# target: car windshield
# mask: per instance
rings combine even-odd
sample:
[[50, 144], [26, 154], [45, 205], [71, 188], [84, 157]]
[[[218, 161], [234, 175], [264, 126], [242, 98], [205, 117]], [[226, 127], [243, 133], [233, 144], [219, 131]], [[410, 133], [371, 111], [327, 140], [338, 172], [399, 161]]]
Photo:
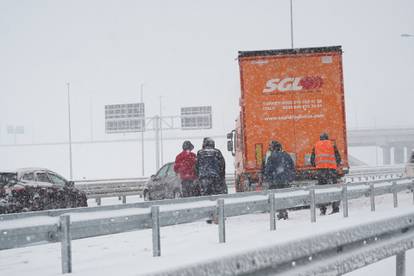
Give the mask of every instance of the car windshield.
[[163, 177], [165, 176], [168, 169], [168, 165], [165, 165], [158, 171], [157, 176], [158, 177]]
[[17, 181], [17, 173], [5, 172], [1, 172], [0, 175], [0, 188], [1, 188], [8, 184], [12, 181]]

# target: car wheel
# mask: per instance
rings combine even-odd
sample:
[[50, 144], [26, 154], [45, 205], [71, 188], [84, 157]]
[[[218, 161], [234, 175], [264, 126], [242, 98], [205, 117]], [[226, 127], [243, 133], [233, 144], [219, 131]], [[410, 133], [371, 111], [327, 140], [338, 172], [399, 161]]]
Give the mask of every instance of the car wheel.
[[144, 201], [150, 201], [151, 200], [150, 197], [149, 191], [144, 191]]
[[181, 192], [179, 191], [175, 191], [173, 195], [174, 200], [175, 199], [178, 199], [182, 197], [181, 194]]

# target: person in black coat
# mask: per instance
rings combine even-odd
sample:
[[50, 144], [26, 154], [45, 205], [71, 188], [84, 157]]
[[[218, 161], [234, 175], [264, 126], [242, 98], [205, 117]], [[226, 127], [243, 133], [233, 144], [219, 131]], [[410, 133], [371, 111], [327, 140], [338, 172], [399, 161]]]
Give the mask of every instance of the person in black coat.
[[208, 138], [204, 138], [203, 143], [202, 149], [198, 151], [197, 155], [196, 170], [201, 186], [201, 195], [205, 195], [220, 194], [227, 193], [227, 187], [225, 183], [225, 161], [221, 152], [221, 151], [215, 148], [215, 143], [213, 139], [206, 137]]
[[[282, 145], [276, 141], [272, 141], [269, 146], [271, 152], [265, 164], [264, 175], [264, 179], [267, 184], [269, 189], [277, 189], [288, 188], [295, 177], [295, 166], [294, 162], [289, 154], [282, 150]], [[287, 219], [288, 215], [287, 210], [280, 210], [277, 215], [278, 219]]]
[[269, 147], [271, 151], [271, 153], [266, 162], [265, 165], [264, 175], [265, 179], [269, 184], [270, 189], [284, 188], [289, 187], [290, 182], [294, 181], [295, 175], [295, 166], [293, 160], [289, 154], [282, 150], [282, 145], [276, 141], [272, 141]]

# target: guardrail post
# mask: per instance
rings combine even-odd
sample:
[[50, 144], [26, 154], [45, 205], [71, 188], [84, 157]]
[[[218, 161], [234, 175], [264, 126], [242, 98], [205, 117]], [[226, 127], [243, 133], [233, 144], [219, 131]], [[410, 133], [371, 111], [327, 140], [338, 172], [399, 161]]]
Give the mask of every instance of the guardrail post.
[[99, 197], [97, 197], [96, 200], [97, 205], [100, 206], [101, 204], [101, 198]]
[[342, 197], [343, 211], [343, 215], [344, 217], [348, 217], [348, 198], [347, 189], [347, 185], [348, 184], [344, 183], [342, 189]]
[[375, 190], [374, 185], [372, 182], [370, 185], [370, 195], [371, 211], [374, 212], [375, 210]]
[[274, 193], [270, 193], [269, 196], [269, 201], [270, 225], [270, 231], [272, 231], [276, 230], [276, 216], [275, 199], [275, 195]]
[[396, 255], [396, 276], [405, 276], [406, 274], [406, 262], [405, 251]]
[[396, 181], [393, 181], [392, 186], [393, 198], [394, 208], [397, 208], [398, 206], [397, 188], [397, 184]]
[[225, 223], [224, 204], [224, 199], [218, 199], [217, 202], [218, 223], [219, 237], [219, 243], [225, 243]]
[[72, 259], [71, 244], [70, 223], [70, 215], [66, 214], [59, 216], [59, 227], [60, 231], [61, 247], [62, 269], [63, 274], [72, 272]]
[[125, 204], [126, 204], [126, 197], [124, 194], [122, 197], [122, 203]]
[[414, 180], [412, 180], [412, 184], [411, 188], [412, 186], [413, 200], [413, 205], [414, 203]]
[[313, 188], [311, 188], [309, 192], [310, 199], [310, 203], [311, 221], [312, 223], [316, 222], [316, 212], [315, 193], [315, 189]]
[[160, 234], [159, 212], [159, 206], [151, 206], [152, 227], [152, 232], [153, 252], [153, 257], [161, 256]]

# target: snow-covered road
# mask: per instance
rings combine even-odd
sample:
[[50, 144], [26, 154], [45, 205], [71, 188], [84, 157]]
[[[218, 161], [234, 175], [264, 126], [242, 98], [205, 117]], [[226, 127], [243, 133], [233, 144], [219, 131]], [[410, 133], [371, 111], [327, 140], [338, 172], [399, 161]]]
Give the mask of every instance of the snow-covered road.
[[[151, 230], [144, 230], [72, 241], [73, 265], [73, 275], [139, 275], [147, 273], [200, 262], [209, 258], [214, 258], [270, 244], [275, 244], [337, 229], [367, 221], [390, 217], [406, 212], [414, 211], [411, 193], [401, 192], [399, 196], [399, 207], [394, 209], [391, 195], [376, 197], [376, 204], [377, 212], [370, 212], [369, 198], [350, 201], [349, 218], [344, 219], [341, 213], [317, 218], [317, 224], [310, 223], [310, 210], [290, 211], [288, 221], [277, 221], [277, 229], [274, 233], [269, 231], [269, 214], [258, 214], [227, 218], [226, 223], [226, 232], [227, 242], [223, 244], [218, 244], [218, 234], [217, 225], [207, 224], [203, 221], [193, 223], [161, 228], [161, 257], [152, 258], [152, 235]], [[57, 243], [0, 251], [0, 275], [42, 275], [61, 275], [60, 244]], [[390, 258], [349, 274], [354, 276], [371, 275], [395, 275], [395, 258]], [[410, 250], [407, 254], [407, 275], [414, 275], [414, 253]]]

